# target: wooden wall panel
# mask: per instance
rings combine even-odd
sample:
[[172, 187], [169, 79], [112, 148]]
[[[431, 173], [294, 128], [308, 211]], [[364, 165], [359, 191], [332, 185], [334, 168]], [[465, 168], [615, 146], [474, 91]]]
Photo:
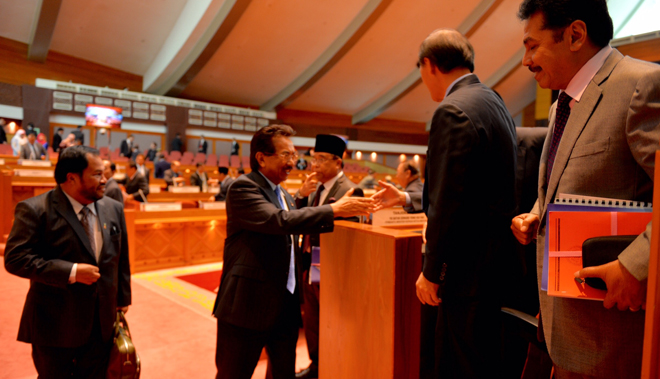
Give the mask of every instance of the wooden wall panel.
[[26, 44], [0, 37], [0, 82], [17, 85], [28, 84], [35, 85], [35, 78], [42, 78], [105, 87], [120, 89], [127, 88], [133, 91], [142, 92], [142, 76], [121, 71], [105, 66], [52, 51], [49, 52], [45, 63], [38, 63], [26, 60], [28, 47]]
[[0, 83], [0, 104], [14, 106], [18, 107], [22, 107], [22, 91], [21, 86], [12, 84], [4, 83]]
[[637, 59], [653, 62], [660, 62], [660, 38], [634, 43], [626, 45], [618, 46], [616, 47], [622, 54], [630, 56]]

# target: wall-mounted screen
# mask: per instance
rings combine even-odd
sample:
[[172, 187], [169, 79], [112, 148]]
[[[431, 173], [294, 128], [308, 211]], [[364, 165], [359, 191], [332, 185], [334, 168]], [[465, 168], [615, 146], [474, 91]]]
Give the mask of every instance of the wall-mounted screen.
[[90, 126], [108, 128], [120, 128], [122, 119], [122, 108], [92, 104], [87, 104], [85, 115], [86, 122], [86, 126]]

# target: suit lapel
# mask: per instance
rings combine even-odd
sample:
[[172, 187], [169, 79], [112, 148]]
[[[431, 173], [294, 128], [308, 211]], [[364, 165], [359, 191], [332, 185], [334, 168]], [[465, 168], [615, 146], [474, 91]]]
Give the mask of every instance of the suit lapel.
[[55, 190], [55, 195], [53, 198], [54, 206], [56, 210], [71, 226], [74, 231], [78, 236], [83, 245], [87, 251], [93, 258], [96, 262], [96, 256], [85, 231], [80, 221], [74, 211], [71, 204], [66, 196], [59, 186]]
[[343, 184], [344, 175], [341, 175], [335, 182], [333, 186], [332, 186], [323, 202], [322, 206], [323, 205], [329, 204], [330, 199], [334, 197], [338, 191], [340, 186]]
[[254, 171], [249, 174], [245, 176], [247, 176], [261, 187], [267, 198], [270, 202], [274, 204], [277, 208], [281, 209], [281, 206], [274, 190], [270, 186], [270, 185], [262, 175], [258, 171]]
[[107, 251], [107, 245], [110, 240], [110, 231], [106, 226], [111, 217], [107, 213], [108, 208], [105, 204], [104, 200], [102, 199], [95, 203], [99, 224], [97, 227], [100, 227], [101, 232], [103, 240], [101, 250], [99, 254], [99, 263], [101, 262], [102, 258]]

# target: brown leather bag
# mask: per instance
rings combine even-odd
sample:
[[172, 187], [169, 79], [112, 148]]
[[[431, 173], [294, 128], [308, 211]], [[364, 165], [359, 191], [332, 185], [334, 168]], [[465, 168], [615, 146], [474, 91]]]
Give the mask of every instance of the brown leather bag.
[[123, 312], [118, 310], [114, 327], [115, 328], [113, 345], [111, 350], [106, 379], [138, 379], [140, 375], [140, 360], [132, 341], [128, 325]]

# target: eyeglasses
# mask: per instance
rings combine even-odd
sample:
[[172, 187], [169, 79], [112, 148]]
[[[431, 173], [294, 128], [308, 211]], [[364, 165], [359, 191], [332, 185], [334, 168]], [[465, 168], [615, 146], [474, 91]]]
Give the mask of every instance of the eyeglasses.
[[296, 153], [287, 152], [284, 152], [280, 153], [265, 153], [265, 155], [272, 156], [277, 156], [282, 159], [288, 162], [289, 161], [297, 161], [299, 157], [300, 156]]
[[332, 160], [338, 159], [338, 157], [337, 156], [333, 156], [329, 158], [328, 158], [321, 156], [317, 156], [311, 159], [311, 161], [312, 164], [319, 164], [319, 165], [329, 161]]

